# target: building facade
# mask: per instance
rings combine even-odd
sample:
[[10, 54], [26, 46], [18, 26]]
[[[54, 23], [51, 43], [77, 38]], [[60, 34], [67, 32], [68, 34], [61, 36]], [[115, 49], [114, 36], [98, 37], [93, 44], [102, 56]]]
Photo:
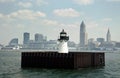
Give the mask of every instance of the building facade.
[[35, 42], [40, 42], [44, 40], [44, 36], [41, 34], [37, 34], [39, 33], [35, 34]]
[[25, 32], [23, 35], [23, 44], [27, 44], [29, 42], [30, 38], [30, 33]]
[[87, 44], [87, 38], [86, 27], [83, 21], [82, 22], [80, 26], [80, 47], [85, 47]]

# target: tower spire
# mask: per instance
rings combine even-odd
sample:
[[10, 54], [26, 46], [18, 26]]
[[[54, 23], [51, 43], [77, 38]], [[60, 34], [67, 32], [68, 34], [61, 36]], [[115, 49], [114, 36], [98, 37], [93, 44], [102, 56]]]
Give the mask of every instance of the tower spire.
[[82, 21], [80, 27], [80, 31], [82, 32], [86, 32], [86, 27], [84, 21]]
[[111, 42], [111, 36], [109, 28], [108, 29], [106, 37], [107, 42]]

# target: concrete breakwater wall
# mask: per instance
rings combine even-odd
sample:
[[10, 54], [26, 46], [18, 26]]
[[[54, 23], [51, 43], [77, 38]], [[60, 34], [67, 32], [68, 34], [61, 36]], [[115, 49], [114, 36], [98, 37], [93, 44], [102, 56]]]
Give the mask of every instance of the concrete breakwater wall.
[[105, 54], [101, 52], [72, 52], [66, 53], [50, 52], [22, 52], [21, 57], [21, 67], [24, 68], [56, 68], [60, 69], [58, 68], [63, 69], [75, 69], [79, 68], [92, 67], [101, 66], [105, 66]]

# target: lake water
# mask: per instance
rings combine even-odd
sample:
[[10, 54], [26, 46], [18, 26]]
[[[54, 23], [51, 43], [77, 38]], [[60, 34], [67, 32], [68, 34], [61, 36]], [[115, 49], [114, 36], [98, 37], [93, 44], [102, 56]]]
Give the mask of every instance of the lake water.
[[21, 66], [21, 52], [7, 52], [3, 51], [5, 52], [0, 52], [0, 78], [120, 78], [120, 52], [110, 53], [105, 53], [105, 58], [106, 63], [104, 67], [92, 68], [84, 68], [76, 70], [68, 70], [60, 69], [62, 70], [58, 69], [22, 69]]

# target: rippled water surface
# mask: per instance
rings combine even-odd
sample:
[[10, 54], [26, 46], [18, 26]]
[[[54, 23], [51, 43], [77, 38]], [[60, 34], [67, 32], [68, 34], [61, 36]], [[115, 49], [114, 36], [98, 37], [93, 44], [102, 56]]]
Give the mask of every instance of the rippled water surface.
[[105, 54], [106, 64], [104, 67], [92, 68], [86, 68], [75, 70], [65, 70], [61, 69], [63, 70], [55, 69], [21, 69], [21, 53], [19, 52], [0, 52], [0, 78], [120, 78], [120, 52], [111, 53], [107, 53]]

